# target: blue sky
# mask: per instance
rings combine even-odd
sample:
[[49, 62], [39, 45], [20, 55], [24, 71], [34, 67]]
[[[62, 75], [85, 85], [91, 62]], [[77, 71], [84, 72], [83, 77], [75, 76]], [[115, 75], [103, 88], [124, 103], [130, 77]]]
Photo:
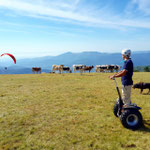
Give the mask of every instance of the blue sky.
[[30, 57], [37, 57], [50, 55], [55, 56], [69, 51], [72, 52], [93, 51], [106, 52], [120, 52], [124, 48], [131, 48], [132, 51], [150, 50], [150, 1], [148, 0], [0, 0], [0, 49], [1, 53], [9, 52], [19, 58]]

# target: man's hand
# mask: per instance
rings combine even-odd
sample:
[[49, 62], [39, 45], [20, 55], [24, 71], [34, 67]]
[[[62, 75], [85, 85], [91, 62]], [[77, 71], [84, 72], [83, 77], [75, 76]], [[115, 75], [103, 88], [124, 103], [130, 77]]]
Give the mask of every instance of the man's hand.
[[109, 76], [109, 77], [112, 81], [114, 77], [115, 79], [115, 75]]

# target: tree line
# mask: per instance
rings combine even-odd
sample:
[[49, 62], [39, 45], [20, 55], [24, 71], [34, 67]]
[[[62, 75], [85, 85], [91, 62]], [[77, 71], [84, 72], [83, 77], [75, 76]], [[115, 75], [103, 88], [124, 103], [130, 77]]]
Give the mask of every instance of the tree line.
[[134, 67], [134, 72], [150, 72], [150, 65], [146, 66], [138, 66]]

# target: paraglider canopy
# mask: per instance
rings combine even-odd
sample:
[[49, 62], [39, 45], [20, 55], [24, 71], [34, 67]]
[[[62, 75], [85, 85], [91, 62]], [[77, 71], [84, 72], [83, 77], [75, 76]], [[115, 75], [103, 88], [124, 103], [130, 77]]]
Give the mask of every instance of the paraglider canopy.
[[1, 54], [1, 56], [7, 55], [11, 57], [16, 65], [16, 59], [13, 55], [8, 53], [3, 53], [5, 54]]

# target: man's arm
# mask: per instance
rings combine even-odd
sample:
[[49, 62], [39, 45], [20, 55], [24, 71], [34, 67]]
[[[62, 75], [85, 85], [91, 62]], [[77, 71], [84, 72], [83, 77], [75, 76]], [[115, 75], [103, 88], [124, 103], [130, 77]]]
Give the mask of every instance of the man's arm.
[[121, 77], [126, 75], [127, 71], [127, 69], [126, 71], [125, 69], [109, 77], [111, 79], [113, 79], [115, 77]]

